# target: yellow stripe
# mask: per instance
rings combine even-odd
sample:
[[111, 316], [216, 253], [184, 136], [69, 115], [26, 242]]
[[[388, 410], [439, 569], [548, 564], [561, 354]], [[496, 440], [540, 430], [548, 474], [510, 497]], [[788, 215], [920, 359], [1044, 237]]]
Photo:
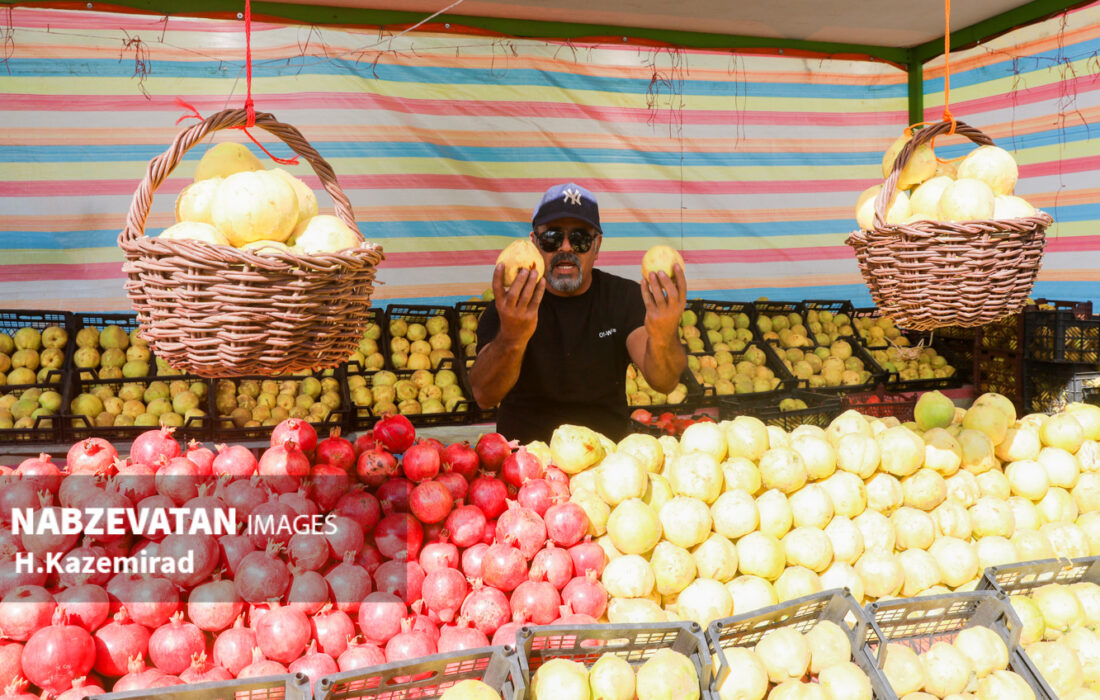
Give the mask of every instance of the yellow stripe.
[[[552, 165], [553, 175], [560, 179], [605, 178], [711, 182], [727, 181], [863, 179], [880, 175], [876, 166], [693, 166], [681, 168], [675, 165], [647, 165], [631, 163], [590, 163], [554, 161]], [[329, 158], [339, 176], [362, 175], [417, 175], [432, 174], [455, 175], [482, 178], [528, 178], [544, 175], [545, 162], [460, 161], [443, 158], [408, 157], [404, 158]], [[4, 167], [7, 181], [72, 180], [93, 172], [96, 179], [133, 179], [136, 188], [147, 166], [147, 161], [123, 161], [119, 162], [97, 162], [7, 163]], [[1100, 149], [1100, 140], [1096, 141], [1095, 149]]]
[[[414, 100], [479, 101], [562, 102], [580, 105], [648, 109], [647, 94], [568, 89], [542, 85], [520, 86], [496, 86], [482, 83], [471, 85], [376, 81], [358, 76], [304, 75], [253, 79], [253, 94], [260, 106], [264, 95], [298, 94], [313, 92], [357, 93], [368, 92], [383, 96]], [[869, 113], [904, 110], [907, 101], [899, 97], [885, 97], [881, 99], [746, 97], [738, 101], [736, 108], [746, 110]], [[79, 79], [44, 77], [15, 77], [5, 79], [9, 92], [40, 95], [111, 95], [118, 91], [119, 77], [87, 76]], [[144, 86], [151, 93], [224, 95], [233, 79], [157, 78], [155, 74], [145, 77]], [[684, 95], [684, 108], [692, 110], [732, 110], [735, 106], [729, 95], [704, 96]], [[666, 101], [660, 100], [657, 108], [667, 107]], [[231, 105], [241, 101], [230, 98]]]

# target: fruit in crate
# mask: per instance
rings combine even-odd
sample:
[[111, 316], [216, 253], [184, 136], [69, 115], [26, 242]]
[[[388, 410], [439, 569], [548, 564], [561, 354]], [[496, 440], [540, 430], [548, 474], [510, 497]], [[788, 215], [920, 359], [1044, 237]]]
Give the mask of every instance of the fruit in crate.
[[35, 428], [38, 421], [38, 427], [45, 428], [52, 427], [50, 420], [39, 421], [39, 417], [55, 415], [61, 411], [62, 398], [59, 392], [49, 388], [32, 387], [27, 389], [16, 391], [10, 390], [0, 397], [0, 430]]
[[207, 386], [205, 382], [176, 379], [114, 384], [98, 384], [94, 382], [82, 382], [79, 393], [70, 401], [69, 411], [72, 415], [84, 417], [73, 419], [73, 427], [83, 429], [102, 427], [148, 426], [167, 425], [177, 427], [187, 425], [200, 426], [206, 414]]
[[669, 649], [660, 649], [635, 668], [625, 658], [611, 653], [602, 654], [591, 667], [567, 658], [550, 659], [537, 669], [532, 677], [532, 694], [535, 699], [586, 700], [593, 698], [626, 698], [642, 700], [692, 700], [700, 697], [700, 679], [694, 663], [688, 656]]
[[476, 314], [471, 312], [463, 312], [459, 314], [459, 341], [462, 347], [467, 367], [472, 366], [477, 354], [477, 330], [480, 318], [480, 314]]
[[822, 309], [808, 309], [805, 318], [797, 312], [760, 312], [757, 321], [757, 329], [763, 339], [783, 349], [802, 348], [831, 345], [839, 339], [853, 334], [850, 317], [846, 314]]
[[40, 383], [59, 383], [61, 370], [65, 360], [64, 348], [68, 340], [68, 334], [65, 329], [57, 326], [50, 326], [40, 330], [30, 326], [17, 329], [12, 335], [0, 332], [0, 385], [22, 385]]
[[175, 202], [176, 223], [163, 231], [161, 237], [171, 239], [186, 239], [209, 244], [229, 245], [261, 255], [285, 253], [317, 254], [334, 253], [357, 247], [360, 243], [357, 233], [336, 216], [319, 213], [316, 195], [305, 182], [282, 168], [264, 169], [262, 164], [244, 145], [226, 142], [217, 144], [206, 151], [198, 165], [194, 182], [183, 189]]
[[289, 417], [316, 423], [328, 421], [333, 412], [343, 408], [339, 381], [333, 376], [309, 376], [262, 379], [221, 379], [216, 381], [214, 388], [215, 411], [221, 423], [227, 427], [243, 428], [276, 425]]
[[657, 391], [650, 387], [642, 374], [632, 362], [628, 367], [626, 373], [626, 393], [628, 405], [634, 406], [662, 405], [667, 404], [676, 405], [684, 402], [687, 397], [687, 386], [683, 383], [678, 383], [672, 391], [666, 394]]
[[348, 385], [352, 402], [359, 410], [359, 416], [397, 414], [411, 415], [420, 414], [431, 414], [466, 410], [465, 396], [456, 373], [449, 369], [432, 370], [421, 369], [397, 373], [385, 370], [372, 373], [348, 375]]
[[348, 359], [348, 363], [353, 363], [363, 370], [372, 371], [383, 369], [385, 360], [380, 343], [382, 332], [381, 325], [372, 320], [367, 324], [357, 349]]
[[[980, 146], [959, 159], [938, 164], [929, 142], [918, 147], [899, 175], [894, 197], [885, 214], [885, 224], [908, 224], [920, 221], [956, 222], [989, 219], [1007, 219], [1036, 216], [1036, 209], [1022, 197], [1012, 195], [1018, 176], [1018, 167], [1010, 152], [995, 146]], [[884, 185], [880, 184], [868, 188], [858, 197], [855, 208], [857, 223], [862, 230], [873, 229], [875, 200]], [[895, 158], [912, 135], [908, 128], [884, 154], [882, 165], [883, 177], [887, 177], [892, 169]]]
[[732, 352], [725, 350], [718, 350], [712, 355], [688, 355], [688, 368], [699, 383], [705, 386], [713, 387], [718, 395], [747, 394], [775, 390], [780, 383], [773, 370], [767, 366], [767, 357], [764, 350], [753, 345], [736, 357]]
[[[81, 380], [136, 378], [149, 376], [152, 372], [153, 358], [146, 342], [139, 336], [136, 328], [128, 332], [119, 325], [110, 324], [102, 328], [86, 326], [77, 332], [74, 362]], [[156, 365], [158, 375], [179, 374], [158, 359]]]
[[699, 320], [695, 311], [689, 308], [682, 313], [679, 331], [680, 339], [687, 347], [689, 353], [704, 352], [705, 346], [702, 336], [702, 332], [697, 324]]
[[972, 626], [959, 631], [953, 639], [933, 642], [918, 654], [911, 646], [898, 642], [891, 643], [886, 647], [884, 669], [887, 680], [899, 697], [924, 696], [939, 698], [954, 697], [970, 688], [975, 691], [974, 697], [986, 700], [997, 698], [1034, 698], [1035, 694], [1025, 679], [1014, 671], [1009, 670], [1009, 649], [998, 633], [984, 626]]
[[1022, 623], [1020, 643], [1038, 671], [1058, 697], [1076, 697], [1075, 691], [1081, 688], [1096, 688], [1100, 673], [1097, 665], [1100, 643], [1096, 628], [1100, 620], [1100, 587], [1095, 582], [1081, 581], [1073, 584], [1050, 583], [1021, 594], [1011, 596], [1010, 601]]
[[[722, 649], [729, 667], [729, 674], [718, 689], [718, 699], [723, 700], [752, 699], [761, 700], [766, 697], [799, 698], [850, 698], [854, 700], [869, 700], [873, 697], [871, 683], [865, 672], [852, 661], [851, 643], [842, 628], [832, 621], [821, 620], [802, 633], [793, 627], [780, 627], [767, 631], [754, 647], [734, 647]], [[769, 693], [769, 683], [775, 684]]]
[[753, 340], [753, 333], [749, 316], [742, 312], [704, 310], [701, 322], [703, 328], [714, 350], [725, 350], [735, 352], [742, 352], [746, 345]]
[[391, 318], [389, 324], [391, 363], [395, 369], [425, 370], [438, 368], [444, 360], [455, 357], [452, 347], [449, 323], [445, 315], [440, 314], [425, 318], [421, 317]]
[[788, 369], [796, 378], [807, 381], [810, 389], [815, 388], [864, 385], [871, 380], [871, 373], [862, 360], [853, 350], [853, 345], [847, 340], [839, 339], [827, 347], [820, 346], [806, 349], [790, 348], [780, 352], [782, 360]]
[[913, 348], [910, 340], [903, 335], [890, 318], [878, 318], [867, 316], [856, 319], [857, 331], [866, 344], [870, 355], [884, 370], [898, 376], [890, 376], [890, 381], [910, 381], [922, 379], [947, 378], [955, 375], [957, 370], [931, 346], [927, 347]]

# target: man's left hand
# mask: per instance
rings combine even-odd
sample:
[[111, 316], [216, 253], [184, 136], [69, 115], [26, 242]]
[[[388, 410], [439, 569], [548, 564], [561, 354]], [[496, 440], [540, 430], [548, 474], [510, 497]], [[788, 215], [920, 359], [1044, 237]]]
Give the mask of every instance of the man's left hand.
[[674, 279], [670, 279], [665, 272], [651, 272], [648, 279], [642, 279], [641, 290], [646, 310], [645, 325], [647, 334], [651, 337], [676, 339], [680, 321], [686, 305], [687, 284], [682, 267], [678, 263], [674, 267]]

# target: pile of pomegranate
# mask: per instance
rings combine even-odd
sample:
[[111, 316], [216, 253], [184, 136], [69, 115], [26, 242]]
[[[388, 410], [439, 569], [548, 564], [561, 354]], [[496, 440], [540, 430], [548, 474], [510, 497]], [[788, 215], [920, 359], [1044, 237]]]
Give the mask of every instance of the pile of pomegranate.
[[[418, 439], [408, 418], [392, 415], [353, 442], [335, 434], [320, 440], [309, 423], [291, 418], [278, 425], [259, 458], [243, 446], [181, 446], [169, 428], [153, 429], [136, 437], [125, 459], [106, 441], [92, 437], [72, 446], [63, 469], [43, 455], [6, 470], [0, 499], [0, 700], [30, 700], [42, 692], [68, 700], [88, 694], [297, 672], [316, 680], [327, 674], [493, 644], [512, 644], [522, 624], [595, 623], [608, 605], [599, 577], [606, 563], [605, 551], [588, 537], [585, 510], [569, 500], [568, 476], [495, 433], [483, 435], [475, 445]], [[41, 518], [49, 508], [91, 508], [233, 510], [242, 531], [228, 534], [94, 535], [13, 534], [12, 511], [30, 508]], [[14, 564], [20, 553], [75, 559], [137, 555], [177, 556], [191, 552], [195, 569], [188, 573], [45, 573], [20, 571]], [[324, 532], [248, 533], [243, 526], [258, 515], [325, 523]]]

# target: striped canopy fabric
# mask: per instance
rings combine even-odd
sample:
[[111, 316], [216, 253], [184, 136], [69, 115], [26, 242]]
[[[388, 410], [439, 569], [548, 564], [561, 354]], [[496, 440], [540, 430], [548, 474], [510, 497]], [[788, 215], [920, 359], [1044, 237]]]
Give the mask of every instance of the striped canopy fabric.
[[[855, 226], [853, 206], [860, 191], [881, 180], [881, 154], [907, 123], [907, 75], [897, 67], [875, 62], [680, 50], [658, 47], [517, 40], [473, 35], [278, 25], [253, 22], [253, 90], [257, 108], [296, 126], [333, 165], [366, 237], [386, 250], [374, 302], [450, 303], [485, 290], [498, 250], [530, 230], [531, 210], [549, 185], [574, 180], [599, 198], [605, 238], [597, 265], [616, 274], [636, 279], [642, 252], [662, 242], [684, 251], [692, 296], [716, 299], [845, 298], [862, 305], [871, 301], [844, 237]], [[244, 104], [243, 22], [15, 7], [0, 14], [0, 31], [8, 40], [0, 81], [0, 307], [111, 311], [127, 309], [116, 237], [149, 159], [164, 150], [181, 127], [178, 97], [204, 114]], [[981, 128], [1016, 155], [1022, 167], [1018, 191], [1057, 219], [1037, 295], [1100, 300], [1096, 224], [1100, 216], [1096, 144], [1088, 135], [1100, 112], [1099, 3], [952, 57], [951, 105], [957, 117]], [[153, 235], [172, 223], [173, 199], [191, 178], [202, 147], [194, 148], [157, 194], [146, 233]], [[942, 112], [942, 62], [925, 67], [928, 120]], [[289, 150], [258, 129], [252, 133], [279, 157]], [[287, 168], [319, 190], [318, 179], [302, 165]], [[951, 141], [938, 148], [944, 157], [965, 153], [965, 145]], [[246, 142], [264, 159], [243, 133], [232, 130], [213, 138]]]

